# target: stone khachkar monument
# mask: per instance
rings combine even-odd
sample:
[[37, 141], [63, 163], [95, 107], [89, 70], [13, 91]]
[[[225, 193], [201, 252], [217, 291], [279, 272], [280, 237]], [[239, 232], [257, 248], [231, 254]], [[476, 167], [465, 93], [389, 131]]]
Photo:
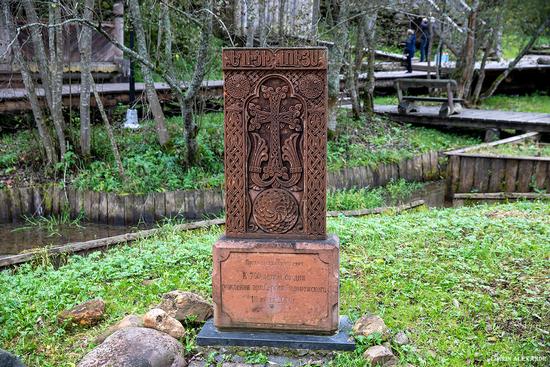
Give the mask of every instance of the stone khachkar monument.
[[217, 331], [263, 331], [314, 334], [334, 334], [339, 329], [339, 242], [336, 236], [326, 234], [326, 155], [327, 133], [327, 52], [325, 48], [230, 48], [223, 50], [224, 94], [226, 220], [226, 234], [213, 245], [213, 281], [214, 325]]

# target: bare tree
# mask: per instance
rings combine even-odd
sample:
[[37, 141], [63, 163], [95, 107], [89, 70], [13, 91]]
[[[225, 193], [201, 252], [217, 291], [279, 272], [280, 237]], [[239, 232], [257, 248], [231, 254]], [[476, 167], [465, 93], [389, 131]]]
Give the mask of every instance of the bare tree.
[[253, 0], [245, 0], [246, 12], [246, 47], [253, 47], [254, 45], [255, 25], [254, 27], [255, 19], [255, 4]]
[[182, 111], [185, 127], [184, 132], [186, 144], [186, 165], [191, 166], [196, 163], [198, 147], [197, 143], [198, 127], [193, 115], [193, 106], [206, 73], [206, 67], [208, 59], [208, 53], [212, 31], [213, 21], [212, 8], [213, 10], [213, 0], [208, 0], [207, 8], [203, 10], [204, 15], [202, 24], [201, 37], [196, 59], [197, 61], [191, 81], [183, 98]]
[[372, 115], [374, 112], [374, 100], [375, 78], [375, 67], [376, 45], [376, 25], [378, 14], [378, 9], [374, 9], [363, 16], [362, 22], [364, 22], [364, 29], [366, 41], [367, 53], [367, 79], [364, 91], [364, 111]]
[[[41, 86], [44, 91], [56, 133], [59, 147], [62, 157], [65, 153], [66, 147], [64, 128], [64, 120], [62, 110], [61, 98], [62, 78], [60, 88], [59, 84], [57, 69], [61, 67], [61, 79], [63, 63], [62, 53], [56, 53], [50, 49], [50, 59], [48, 60], [42, 32], [42, 24], [36, 12], [36, 8], [33, 0], [22, 0], [23, 6], [25, 10], [27, 21], [30, 25], [31, 37], [34, 53], [38, 64], [41, 82]], [[55, 21], [55, 13], [51, 7], [60, 7], [56, 0], [48, 4], [50, 17], [50, 24]], [[56, 48], [55, 37], [56, 31], [49, 32], [52, 37], [50, 41], [51, 47]], [[62, 46], [62, 32], [57, 29], [57, 33], [60, 37], [57, 46]], [[51, 66], [52, 62], [57, 62], [59, 56], [61, 57], [60, 66]], [[60, 13], [57, 14], [60, 19]], [[51, 59], [52, 55], [55, 59]], [[60, 28], [61, 26], [55, 27]]]
[[19, 40], [16, 33], [15, 26], [10, 7], [10, 0], [2, 0], [3, 21], [9, 34], [9, 37], [13, 40], [12, 45], [12, 52], [16, 60], [20, 67], [20, 70], [30, 103], [34, 118], [40, 138], [46, 154], [47, 164], [57, 163], [58, 159], [57, 155], [47, 128], [42, 110], [40, 106], [38, 98], [35, 91], [35, 85], [33, 80], [26, 60], [24, 59]]
[[510, 62], [507, 69], [502, 72], [493, 82], [487, 91], [481, 95], [481, 99], [485, 99], [493, 95], [496, 90], [502, 81], [505, 80], [519, 62], [525, 55], [533, 46], [537, 40], [550, 25], [550, 16], [544, 20], [542, 22], [536, 29], [528, 42], [518, 54], [513, 61]]
[[[167, 145], [170, 139], [166, 126], [164, 113], [155, 88], [152, 70], [142, 63], [141, 68], [145, 84], [145, 88], [148, 102], [152, 113], [156, 123], [156, 127], [159, 143], [163, 146]], [[136, 37], [138, 51], [141, 56], [150, 63], [149, 53], [148, 53], [145, 33], [138, 0], [129, 0], [128, 3], [132, 21]]]
[[62, 107], [63, 67], [64, 67], [63, 41], [63, 25], [61, 25], [61, 6], [58, 0], [52, 0], [48, 5], [49, 22], [48, 33], [50, 60], [49, 64], [50, 68], [50, 79], [51, 101], [52, 99], [51, 110], [52, 116], [58, 137], [58, 142], [62, 158], [66, 154], [65, 124], [63, 116]]
[[[80, 91], [80, 144], [82, 153], [85, 158], [89, 157], [91, 153], [91, 138], [90, 99], [91, 70], [92, 34], [92, 29], [86, 26], [82, 26], [79, 43], [81, 80]], [[85, 20], [91, 21], [93, 16], [94, 0], [85, 0], [82, 15]]]
[[266, 15], [266, 0], [259, 0], [258, 3], [259, 10], [258, 13], [259, 18], [258, 22], [259, 34], [259, 43], [260, 47], [264, 47], [266, 46], [267, 30], [265, 25]]
[[348, 46], [348, 32], [349, 0], [342, 0], [340, 3], [340, 7], [338, 17], [335, 21], [336, 24], [334, 28], [334, 44], [329, 49], [328, 87], [328, 129], [333, 132], [336, 132], [337, 120], [338, 101], [340, 89], [340, 71], [345, 60], [345, 52]]
[[117, 165], [119, 175], [124, 182], [126, 178], [119, 151], [114, 135], [113, 130], [110, 123], [106, 113], [100, 96], [97, 91], [95, 83], [91, 74], [90, 73], [89, 77], [91, 88], [93, 92], [96, 102], [96, 104], [100, 112], [100, 114], [105, 125], [111, 146], [114, 158]]

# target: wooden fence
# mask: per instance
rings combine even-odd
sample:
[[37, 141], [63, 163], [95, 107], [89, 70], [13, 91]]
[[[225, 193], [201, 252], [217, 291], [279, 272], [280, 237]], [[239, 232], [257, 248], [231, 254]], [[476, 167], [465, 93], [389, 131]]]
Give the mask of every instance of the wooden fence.
[[517, 143], [527, 140], [536, 140], [540, 137], [539, 133], [533, 132], [526, 134], [444, 153], [449, 157], [447, 168], [447, 196], [451, 200], [455, 193], [466, 193], [475, 192], [480, 193], [515, 192], [520, 193], [533, 192], [537, 189], [550, 191], [550, 157], [529, 157], [500, 155], [496, 156], [474, 152], [479, 149], [504, 144]]
[[[225, 199], [223, 190], [182, 190], [170, 192], [152, 193], [141, 195], [122, 195], [110, 193], [87, 191], [79, 191], [71, 187], [63, 188], [52, 186], [45, 187], [29, 187], [0, 190], [0, 223], [16, 222], [24, 216], [40, 215], [45, 216], [61, 214], [65, 209], [73, 219], [80, 215], [90, 222], [117, 225], [132, 225], [140, 222], [151, 223], [161, 219], [177, 217], [191, 219], [196, 219], [221, 213], [224, 209]], [[424, 181], [438, 179], [441, 171], [437, 152], [429, 152], [422, 155], [402, 161], [398, 164], [381, 164], [374, 168], [366, 167], [345, 168], [335, 172], [329, 172], [327, 179], [329, 189], [343, 189], [381, 186], [400, 178], [417, 181]]]

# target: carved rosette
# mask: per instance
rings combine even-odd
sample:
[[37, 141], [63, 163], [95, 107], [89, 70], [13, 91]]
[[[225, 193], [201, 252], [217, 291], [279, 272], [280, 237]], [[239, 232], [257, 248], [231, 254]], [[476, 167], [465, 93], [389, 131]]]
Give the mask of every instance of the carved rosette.
[[326, 109], [327, 105], [326, 50], [317, 48], [307, 49], [236, 49], [224, 50], [223, 58], [225, 101], [225, 144], [226, 208], [227, 214], [226, 235], [238, 237], [283, 237], [321, 239], [326, 237]]

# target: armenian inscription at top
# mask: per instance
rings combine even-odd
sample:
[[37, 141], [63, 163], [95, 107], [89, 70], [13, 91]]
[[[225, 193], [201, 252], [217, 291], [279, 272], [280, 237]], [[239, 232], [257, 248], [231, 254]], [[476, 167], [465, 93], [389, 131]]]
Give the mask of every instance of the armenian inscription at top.
[[225, 150], [226, 206], [227, 210], [226, 233], [227, 237], [266, 237], [322, 239], [326, 238], [325, 218], [326, 182], [326, 157], [327, 53], [325, 48], [307, 48], [267, 49], [255, 48], [251, 49], [223, 49], [223, 57], [225, 110]]

